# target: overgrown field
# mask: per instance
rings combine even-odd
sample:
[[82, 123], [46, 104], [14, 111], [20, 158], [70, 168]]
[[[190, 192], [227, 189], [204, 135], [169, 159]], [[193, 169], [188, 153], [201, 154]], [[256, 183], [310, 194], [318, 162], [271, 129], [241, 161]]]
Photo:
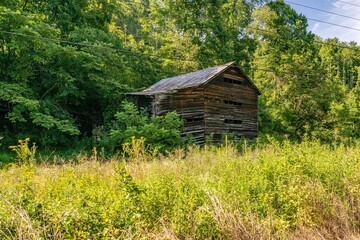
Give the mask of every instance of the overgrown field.
[[109, 161], [103, 161], [95, 156], [78, 156], [74, 163], [58, 164], [43, 163], [32, 166], [8, 166], [0, 171], [0, 239], [360, 239], [360, 149], [358, 143], [351, 147], [322, 145], [315, 141], [305, 141], [301, 144], [279, 143], [275, 142], [261, 147], [248, 147], [246, 144], [237, 149], [232, 146], [213, 147], [208, 145], [202, 149], [195, 147], [186, 150], [178, 150], [166, 157], [153, 157], [138, 149], [129, 150], [130, 156], [125, 163], [122, 157], [115, 157]]

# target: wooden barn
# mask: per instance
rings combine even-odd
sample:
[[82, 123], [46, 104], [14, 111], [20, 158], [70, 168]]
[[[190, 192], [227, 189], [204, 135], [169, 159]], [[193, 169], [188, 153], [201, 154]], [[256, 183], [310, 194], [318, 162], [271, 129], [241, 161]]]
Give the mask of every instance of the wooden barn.
[[258, 133], [258, 98], [260, 91], [235, 62], [231, 62], [226, 64], [186, 74], [164, 79], [158, 82], [141, 92], [135, 92], [129, 94], [138, 96], [138, 104], [143, 107], [148, 107], [153, 115], [161, 115], [171, 111], [176, 111], [185, 121], [182, 133], [183, 135], [191, 134], [197, 144], [203, 144], [206, 138], [211, 135], [214, 142], [220, 141], [224, 133], [229, 133], [237, 137], [255, 138]]

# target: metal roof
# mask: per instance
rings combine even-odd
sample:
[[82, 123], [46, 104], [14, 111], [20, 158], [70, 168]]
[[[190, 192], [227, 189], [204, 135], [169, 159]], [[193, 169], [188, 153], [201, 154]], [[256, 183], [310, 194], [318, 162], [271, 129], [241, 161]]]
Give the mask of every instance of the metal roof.
[[240, 72], [247, 78], [257, 91], [260, 95], [260, 91], [257, 88], [252, 82], [244, 73], [236, 63], [237, 62], [230, 62], [225, 64], [205, 69], [189, 73], [173, 77], [167, 78], [161, 80], [144, 90], [140, 92], [133, 92], [128, 94], [133, 95], [154, 95], [162, 93], [175, 91], [181, 89], [198, 86], [204, 84], [205, 84], [229, 68], [234, 66], [239, 68]]

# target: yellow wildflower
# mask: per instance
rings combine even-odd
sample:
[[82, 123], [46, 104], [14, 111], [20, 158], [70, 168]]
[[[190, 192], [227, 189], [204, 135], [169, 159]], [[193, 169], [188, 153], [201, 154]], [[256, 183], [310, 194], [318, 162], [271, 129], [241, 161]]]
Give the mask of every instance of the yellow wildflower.
[[10, 149], [14, 149], [18, 146], [9, 146]]
[[24, 141], [30, 141], [30, 138], [28, 137], [24, 139], [26, 140]]
[[18, 140], [19, 143], [23, 143], [23, 140]]

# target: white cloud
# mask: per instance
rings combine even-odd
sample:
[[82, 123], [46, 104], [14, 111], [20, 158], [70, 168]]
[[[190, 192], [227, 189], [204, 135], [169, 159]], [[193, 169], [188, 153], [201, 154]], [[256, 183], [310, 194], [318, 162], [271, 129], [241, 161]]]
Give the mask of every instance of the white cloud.
[[315, 32], [313, 33], [317, 32], [318, 29], [320, 25], [319, 23], [315, 23], [312, 28], [311, 31], [311, 32]]

